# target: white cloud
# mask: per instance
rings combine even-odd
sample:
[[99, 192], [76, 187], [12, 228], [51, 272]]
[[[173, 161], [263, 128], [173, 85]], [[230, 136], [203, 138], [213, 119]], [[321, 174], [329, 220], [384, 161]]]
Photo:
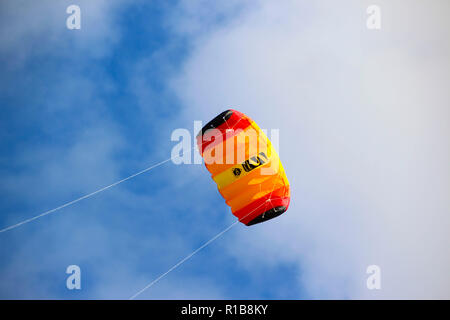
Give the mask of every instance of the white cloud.
[[111, 48], [120, 38], [119, 26], [115, 19], [115, 14], [125, 1], [112, 1], [100, 0], [95, 1], [81, 0], [76, 3], [81, 9], [81, 30], [68, 30], [66, 26], [66, 19], [70, 16], [66, 12], [66, 8], [74, 3], [68, 0], [60, 1], [45, 0], [34, 2], [18, 0], [5, 2], [1, 4], [2, 9], [0, 13], [0, 54], [8, 55], [8, 67], [22, 67], [30, 55], [43, 54], [47, 56], [59, 55], [66, 50], [96, 58], [100, 58], [111, 53]]
[[[450, 193], [448, 107], [450, 99], [446, 86], [449, 82], [449, 28], [445, 13], [449, 3], [443, 1], [427, 4], [419, 1], [379, 2], [382, 12], [382, 30], [367, 31], [365, 8], [370, 4], [357, 1], [301, 3], [297, 1], [263, 2], [256, 9], [237, 15], [235, 19], [195, 39], [192, 55], [185, 65], [183, 73], [173, 84], [186, 108], [185, 118], [208, 120], [226, 108], [233, 107], [248, 114], [264, 128], [280, 128], [280, 152], [292, 189], [292, 204], [285, 216], [274, 221], [244, 230], [229, 246], [229, 250], [248, 269], [266, 264], [296, 262], [299, 266], [299, 282], [311, 298], [450, 298], [449, 255], [449, 197]], [[376, 292], [365, 289], [366, 267], [372, 264], [380, 265], [382, 272], [382, 290]]]

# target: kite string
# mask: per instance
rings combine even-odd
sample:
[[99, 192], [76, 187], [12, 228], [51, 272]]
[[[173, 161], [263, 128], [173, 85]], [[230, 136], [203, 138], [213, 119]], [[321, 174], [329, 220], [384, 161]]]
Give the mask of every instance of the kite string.
[[210, 239], [178, 262], [147, 285], [128, 299], [133, 300], [145, 291], [151, 287], [171, 272], [187, 261], [204, 248], [216, 240], [221, 236], [232, 228], [238, 223], [260, 208], [264, 205], [268, 205], [271, 201], [271, 197], [274, 191], [277, 181], [281, 174], [279, 166], [278, 167], [277, 177], [275, 180], [270, 193], [269, 198], [247, 214], [233, 223]]
[[10, 226], [0, 229], [0, 233], [2, 233], [16, 228], [20, 226], [28, 223], [50, 214], [83, 200], [91, 197], [99, 193], [111, 188], [124, 182], [149, 171], [158, 167], [166, 163], [175, 158], [181, 157], [186, 154], [190, 153], [197, 146], [195, 146], [189, 150], [185, 151], [182, 155], [173, 156], [167, 159], [157, 163], [151, 166], [129, 176], [99, 189], [95, 191], [80, 197], [76, 199], [61, 205], [57, 207], [39, 214], [31, 218], [22, 221]]
[[[185, 152], [181, 155], [173, 156], [156, 164], [149, 167], [131, 175], [118, 181], [83, 196], [54, 208], [39, 214], [35, 216], [4, 228], [0, 229], [0, 233], [2, 233], [11, 230], [28, 223], [48, 215], [53, 213], [64, 208], [91, 197], [97, 194], [113, 187], [124, 182], [144, 173], [149, 171], [164, 164], [169, 161], [182, 156], [188, 153], [192, 152], [193, 148], [198, 150], [198, 146], [196, 143], [191, 149]], [[235, 126], [239, 123], [241, 119], [240, 119], [230, 128], [233, 130]], [[202, 141], [201, 148], [206, 143], [210, 141]], [[229, 127], [228, 122], [227, 125]]]
[[266, 201], [262, 203], [243, 217], [234, 222], [226, 228], [207, 241], [188, 255], [182, 259], [158, 277], [136, 293], [128, 299], [133, 300], [138, 296], [155, 284], [167, 275], [185, 262], [191, 258], [197, 253], [207, 246], [213, 242], [240, 222], [258, 209], [267, 204], [270, 200], [266, 200]]
[[[53, 209], [49, 210], [30, 218], [0, 230], [0, 233], [14, 229], [20, 226], [50, 214], [76, 203], [115, 186], [144, 173], [149, 171], [166, 163], [169, 161], [191, 152], [194, 149], [199, 147], [196, 143], [193, 148], [185, 152], [181, 155], [173, 156], [138, 172], [102, 188], [71, 201]], [[267, 202], [271, 201], [268, 199], [249, 213], [232, 224], [199, 247], [172, 267], [166, 272], [161, 275], [130, 298], [133, 299], [149, 288], [169, 273], [188, 260], [197, 253], [229, 230], [235, 225], [247, 217], [252, 213], [264, 205], [267, 206]], [[240, 118], [231, 128], [233, 130], [235, 126], [242, 120]], [[276, 182], [275, 180], [272, 192], [269, 194], [272, 195]], [[224, 119], [229, 129], [228, 121]], [[203, 141], [202, 145], [207, 142]]]

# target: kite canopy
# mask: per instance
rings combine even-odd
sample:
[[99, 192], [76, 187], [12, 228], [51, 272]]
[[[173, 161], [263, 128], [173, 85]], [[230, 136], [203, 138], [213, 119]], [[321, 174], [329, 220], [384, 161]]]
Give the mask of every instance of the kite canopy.
[[256, 123], [243, 113], [231, 109], [223, 112], [205, 125], [197, 136], [197, 143], [201, 154], [205, 161], [205, 165], [217, 185], [218, 189], [233, 213], [240, 221], [248, 226], [269, 220], [282, 214], [288, 209], [290, 198], [290, 187], [281, 162], [269, 139]]

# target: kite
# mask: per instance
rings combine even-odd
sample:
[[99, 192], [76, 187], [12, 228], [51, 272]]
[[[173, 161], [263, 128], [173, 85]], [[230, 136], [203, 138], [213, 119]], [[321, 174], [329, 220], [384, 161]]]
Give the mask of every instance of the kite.
[[235, 216], [244, 224], [248, 226], [267, 221], [284, 213], [288, 209], [290, 201], [290, 187], [284, 169], [277, 153], [266, 135], [253, 120], [241, 112], [230, 109], [220, 114], [204, 126], [197, 136], [197, 143], [199, 151], [205, 161], [205, 165], [217, 185], [218, 190]]

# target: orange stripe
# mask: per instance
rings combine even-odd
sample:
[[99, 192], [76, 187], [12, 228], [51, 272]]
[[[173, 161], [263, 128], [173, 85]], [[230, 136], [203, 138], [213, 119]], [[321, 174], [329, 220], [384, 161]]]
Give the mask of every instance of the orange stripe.
[[[209, 148], [204, 151], [203, 156], [205, 161], [205, 165], [210, 173], [214, 176], [233, 167], [233, 166], [250, 158], [258, 153], [259, 148], [261, 143], [261, 149], [267, 149], [268, 141], [267, 137], [259, 133], [256, 128], [253, 121], [246, 129], [229, 137], [224, 141], [218, 144], [213, 148]], [[250, 149], [249, 143], [243, 143], [242, 138], [245, 135], [249, 135], [249, 130], [255, 130], [256, 146]], [[233, 158], [230, 157], [227, 147], [233, 147]], [[215, 156], [215, 152], [221, 148], [222, 152], [222, 156], [220, 157]], [[214, 161], [215, 158], [222, 163], [208, 163]], [[244, 155], [241, 159], [237, 159], [237, 154]], [[230, 145], [227, 146], [227, 141], [232, 140]]]
[[[274, 190], [281, 187], [287, 185], [287, 179], [285, 179], [284, 175], [280, 176], [277, 175], [258, 184], [243, 184], [239, 187], [237, 186], [233, 187], [235, 183], [226, 188], [228, 192], [227, 194], [223, 194], [223, 190], [218, 190], [226, 200], [226, 202], [232, 209], [232, 211], [239, 210], [253, 201], [266, 195], [271, 193], [273, 189]], [[241, 192], [237, 191], [241, 190]]]

